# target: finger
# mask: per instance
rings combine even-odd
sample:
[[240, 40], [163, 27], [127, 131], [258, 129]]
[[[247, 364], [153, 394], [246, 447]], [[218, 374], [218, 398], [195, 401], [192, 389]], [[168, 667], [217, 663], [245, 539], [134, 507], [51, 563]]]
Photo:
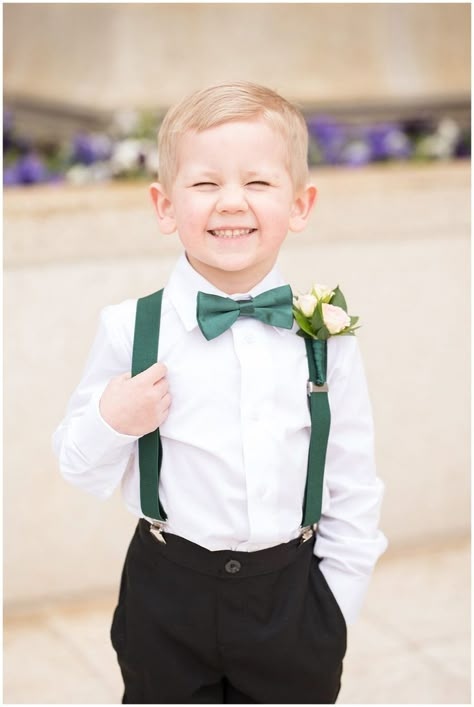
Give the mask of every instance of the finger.
[[153, 391], [152, 393], [156, 400], [160, 400], [168, 391], [168, 382], [166, 378], [162, 378], [162, 379], [153, 385]]
[[140, 373], [135, 376], [135, 380], [139, 381], [143, 383], [152, 385], [158, 382], [166, 375], [167, 369], [165, 365], [161, 362], [157, 362], [144, 371]]
[[167, 410], [169, 407], [171, 403], [171, 397], [169, 393], [166, 393], [163, 397], [160, 402], [163, 407], [164, 410]]

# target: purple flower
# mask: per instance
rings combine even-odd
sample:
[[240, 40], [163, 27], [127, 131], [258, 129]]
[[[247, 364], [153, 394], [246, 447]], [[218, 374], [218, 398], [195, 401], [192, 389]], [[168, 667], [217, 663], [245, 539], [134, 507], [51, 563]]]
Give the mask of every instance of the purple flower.
[[402, 130], [400, 125], [396, 123], [380, 123], [366, 128], [366, 136], [371, 149], [373, 160], [398, 159], [404, 159], [410, 156], [412, 152], [410, 141]]
[[358, 167], [367, 164], [371, 161], [371, 153], [370, 146], [361, 139], [355, 139], [348, 142], [341, 151], [341, 161], [348, 166]]
[[89, 135], [85, 134], [80, 134], [75, 137], [73, 144], [73, 148], [72, 161], [86, 165], [90, 165], [97, 161], [107, 160], [110, 156], [112, 151], [112, 141], [106, 135], [96, 134]]
[[21, 180], [18, 168], [18, 163], [16, 163], [4, 169], [3, 174], [3, 183], [4, 187], [15, 186], [21, 184]]
[[327, 116], [316, 116], [307, 120], [308, 129], [309, 133], [317, 142], [321, 152], [324, 162], [328, 164], [341, 164], [341, 153], [346, 141], [345, 130], [343, 126]]
[[18, 172], [22, 184], [33, 184], [46, 181], [48, 174], [45, 166], [39, 155], [32, 152], [21, 158], [17, 164]]

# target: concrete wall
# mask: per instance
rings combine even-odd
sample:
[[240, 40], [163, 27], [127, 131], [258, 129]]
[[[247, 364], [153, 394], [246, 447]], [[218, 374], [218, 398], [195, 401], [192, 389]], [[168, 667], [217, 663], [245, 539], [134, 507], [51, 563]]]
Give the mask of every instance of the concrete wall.
[[19, 4], [4, 4], [4, 93], [89, 108], [112, 109], [123, 107], [167, 107], [185, 94], [211, 82], [232, 79], [247, 79], [267, 84], [292, 100], [319, 104], [422, 98], [438, 99], [470, 95], [470, 3], [275, 3], [263, 4], [97, 3]]
[[[424, 167], [372, 167], [361, 170], [320, 170], [312, 174], [320, 192], [317, 207], [306, 234], [290, 235], [281, 253], [280, 265], [293, 286], [304, 291], [315, 279], [330, 284], [340, 283], [354, 313], [360, 314], [363, 327], [358, 332], [374, 408], [378, 470], [387, 485], [382, 527], [391, 541], [391, 550], [469, 533], [469, 434], [470, 346], [468, 308], [469, 284], [469, 165], [449, 163]], [[8, 604], [116, 589], [123, 556], [135, 521], [121, 505], [119, 493], [104, 503], [63, 482], [50, 448], [50, 436], [63, 415], [66, 402], [79, 378], [96, 326], [100, 307], [162, 287], [181, 249], [176, 236], [162, 237], [158, 233], [145, 184], [89, 188], [47, 187], [6, 192], [4, 199], [5, 227], [5, 336], [4, 597]]]

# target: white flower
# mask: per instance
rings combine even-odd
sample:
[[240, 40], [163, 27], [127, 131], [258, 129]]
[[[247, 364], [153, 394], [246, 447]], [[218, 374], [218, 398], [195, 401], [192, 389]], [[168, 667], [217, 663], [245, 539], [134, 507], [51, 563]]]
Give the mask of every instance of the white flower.
[[454, 146], [459, 137], [460, 133], [460, 128], [456, 122], [452, 118], [445, 117], [439, 122], [437, 129], [437, 134], [443, 139], [449, 143]]
[[138, 167], [141, 150], [141, 141], [133, 139], [127, 139], [116, 144], [112, 157], [112, 168], [115, 174], [118, 174], [132, 170]]
[[326, 304], [322, 304], [322, 314], [324, 323], [331, 335], [337, 334], [350, 325], [350, 318], [342, 308], [324, 303]]
[[331, 298], [334, 293], [332, 290], [325, 285], [321, 284], [315, 284], [313, 285], [312, 294], [317, 298], [318, 302], [320, 300], [327, 301]]
[[296, 308], [300, 310], [307, 318], [312, 316], [317, 305], [317, 301], [316, 297], [312, 294], [304, 294], [297, 297], [295, 304]]
[[80, 164], [78, 164], [73, 166], [67, 171], [66, 176], [66, 180], [70, 183], [76, 185], [83, 185], [88, 183], [91, 181], [89, 168]]

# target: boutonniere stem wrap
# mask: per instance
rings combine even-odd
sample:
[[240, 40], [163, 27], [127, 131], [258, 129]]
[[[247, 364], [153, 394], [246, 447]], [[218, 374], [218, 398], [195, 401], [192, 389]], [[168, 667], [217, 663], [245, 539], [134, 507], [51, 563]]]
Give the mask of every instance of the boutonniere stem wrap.
[[327, 341], [331, 336], [346, 335], [354, 335], [358, 318], [347, 313], [347, 303], [338, 285], [333, 291], [324, 285], [315, 284], [309, 293], [299, 295], [293, 298], [293, 315], [299, 327], [297, 334], [305, 339], [309, 370], [308, 392], [311, 421], [311, 434], [308, 458], [308, 470], [305, 494], [303, 517], [303, 527], [315, 527], [321, 515], [325, 462], [331, 421], [327, 382]]

